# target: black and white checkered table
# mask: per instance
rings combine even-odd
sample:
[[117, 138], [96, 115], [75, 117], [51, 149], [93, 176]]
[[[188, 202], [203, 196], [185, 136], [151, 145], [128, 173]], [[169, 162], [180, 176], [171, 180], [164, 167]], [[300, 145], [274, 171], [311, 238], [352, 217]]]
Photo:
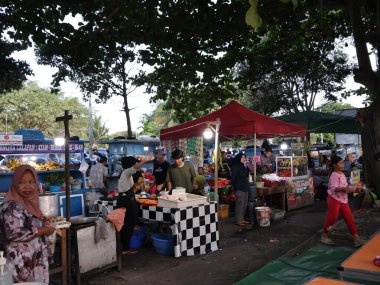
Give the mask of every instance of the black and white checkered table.
[[152, 220], [164, 222], [169, 222], [170, 224], [174, 240], [174, 245], [175, 257], [186, 256], [192, 256], [196, 254], [204, 254], [218, 250], [219, 237], [217, 207], [217, 204], [212, 202], [204, 204], [177, 209], [151, 206], [140, 206], [142, 218]]

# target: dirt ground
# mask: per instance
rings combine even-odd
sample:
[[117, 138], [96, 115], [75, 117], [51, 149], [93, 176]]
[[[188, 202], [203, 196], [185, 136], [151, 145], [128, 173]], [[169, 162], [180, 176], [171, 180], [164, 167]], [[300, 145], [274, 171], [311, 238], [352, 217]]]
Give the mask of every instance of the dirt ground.
[[[110, 270], [85, 278], [83, 284], [93, 285], [104, 284], [185, 284], [211, 284], [216, 285], [231, 284], [242, 279], [271, 261], [285, 255], [290, 256], [300, 254], [318, 242], [326, 210], [326, 201], [316, 201], [315, 206], [288, 212], [284, 220], [272, 222], [270, 227], [264, 228], [255, 228], [251, 230], [240, 230], [233, 222], [233, 218], [221, 220], [219, 224], [220, 236], [220, 250], [216, 252], [192, 257], [184, 257], [178, 258], [161, 256], [155, 253], [152, 247], [147, 247], [132, 255], [123, 256], [123, 267], [121, 271]], [[355, 219], [359, 229], [359, 233], [365, 240], [380, 228], [380, 211], [376, 209], [355, 212]], [[352, 246], [352, 241], [344, 222], [340, 220], [332, 231], [332, 237], [335, 241], [337, 246]]]

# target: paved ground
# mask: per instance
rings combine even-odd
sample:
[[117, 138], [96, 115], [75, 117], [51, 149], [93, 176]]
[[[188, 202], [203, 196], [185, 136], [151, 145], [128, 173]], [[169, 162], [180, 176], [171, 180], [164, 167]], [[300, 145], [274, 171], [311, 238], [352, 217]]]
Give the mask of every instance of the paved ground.
[[[83, 283], [91, 285], [106, 284], [186, 284], [211, 284], [216, 285], [231, 284], [243, 278], [273, 260], [284, 255], [297, 255], [318, 242], [326, 210], [326, 201], [316, 201], [316, 206], [289, 212], [284, 220], [272, 223], [269, 228], [257, 228], [241, 231], [233, 223], [233, 219], [221, 220], [220, 225], [220, 242], [221, 250], [216, 252], [201, 256], [176, 258], [160, 256], [154, 252], [153, 248], [147, 247], [136, 254], [123, 257], [123, 268], [121, 272], [111, 270], [86, 278]], [[358, 212], [355, 216], [359, 229], [359, 233], [366, 239], [380, 227], [380, 211], [371, 209], [371, 212], [365, 211]], [[352, 242], [344, 223], [339, 223], [332, 233], [338, 246], [351, 246]]]

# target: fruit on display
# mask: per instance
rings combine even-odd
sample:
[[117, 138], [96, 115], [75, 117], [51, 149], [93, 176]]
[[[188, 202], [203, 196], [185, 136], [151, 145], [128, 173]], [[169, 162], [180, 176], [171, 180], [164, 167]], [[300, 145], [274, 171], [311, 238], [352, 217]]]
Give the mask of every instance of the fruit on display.
[[9, 169], [13, 172], [15, 168], [16, 168], [22, 165], [22, 163], [17, 160], [13, 159], [10, 159], [6, 166]]
[[12, 171], [13, 173], [14, 171], [14, 169], [24, 164], [27, 165], [29, 165], [36, 169], [37, 171], [50, 170], [60, 169], [64, 167], [62, 166], [56, 162], [50, 161], [47, 162], [42, 164], [38, 164], [32, 161], [28, 161], [27, 163], [23, 163], [17, 160], [13, 159], [12, 159], [7, 163], [6, 167]]
[[[307, 158], [305, 157], [294, 157], [293, 160], [293, 166], [300, 166], [307, 165]], [[291, 158], [282, 158], [284, 159], [279, 159], [278, 164], [281, 167], [290, 167], [292, 166], [291, 162]]]
[[291, 175], [291, 170], [290, 168], [288, 169], [284, 169], [280, 171], [279, 170], [278, 176], [283, 177], [290, 177]]

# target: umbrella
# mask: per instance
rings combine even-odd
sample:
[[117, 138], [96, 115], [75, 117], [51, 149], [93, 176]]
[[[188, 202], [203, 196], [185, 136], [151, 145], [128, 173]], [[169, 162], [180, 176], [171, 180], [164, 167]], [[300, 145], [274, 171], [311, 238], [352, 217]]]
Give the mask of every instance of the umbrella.
[[325, 113], [314, 111], [305, 111], [303, 112], [295, 113], [287, 115], [277, 117], [275, 118], [286, 122], [291, 123], [305, 127], [310, 133], [334, 133], [357, 134], [361, 134], [361, 128], [359, 124], [354, 117]]

